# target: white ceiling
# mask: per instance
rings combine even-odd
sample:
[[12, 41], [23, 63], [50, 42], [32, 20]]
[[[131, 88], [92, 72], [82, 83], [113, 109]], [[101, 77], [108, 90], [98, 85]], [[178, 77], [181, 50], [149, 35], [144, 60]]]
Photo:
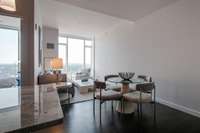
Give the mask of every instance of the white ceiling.
[[40, 2], [40, 6], [42, 14], [42, 18], [43, 24], [50, 27], [54, 27], [59, 29], [60, 34], [68, 34], [75, 35], [83, 37], [92, 37], [95, 35], [100, 34], [110, 29], [114, 26], [120, 23], [126, 21], [121, 19], [102, 14], [87, 10], [77, 7], [67, 4], [64, 4], [60, 2], [57, 2], [53, 0], [41, 0]]
[[152, 12], [157, 10], [161, 8], [177, 1], [179, 0], [56, 0], [58, 1], [71, 4], [76, 6], [94, 11], [106, 14], [117, 17], [129, 20], [135, 21], [147, 15], [152, 13]]
[[134, 21], [140, 18], [152, 13], [152, 12], [170, 4], [178, 0], [40, 0], [40, 6], [42, 14], [42, 18], [43, 24], [50, 27], [54, 27], [59, 29], [60, 34], [70, 34], [85, 37], [91, 37], [105, 32], [113, 28], [121, 23], [128, 22], [134, 23]]

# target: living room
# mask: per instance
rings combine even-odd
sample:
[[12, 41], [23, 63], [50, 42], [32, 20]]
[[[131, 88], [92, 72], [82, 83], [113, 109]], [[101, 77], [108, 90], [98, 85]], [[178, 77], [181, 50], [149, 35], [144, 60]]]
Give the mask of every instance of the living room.
[[[48, 1], [48, 5], [46, 0], [41, 1], [39, 6], [41, 13], [41, 20], [43, 24], [43, 50], [44, 58], [43, 56], [44, 71], [48, 73], [52, 71], [51, 60], [55, 58], [62, 59], [61, 64], [61, 73], [67, 74], [67, 80], [72, 82], [74, 86], [74, 92], [73, 97], [70, 98], [70, 103], [74, 103], [93, 99], [93, 91], [92, 93], [93, 86], [93, 82], [95, 75], [95, 40], [99, 37], [103, 35], [117, 25], [124, 22], [128, 22], [128, 21], [100, 13], [98, 13], [84, 9], [68, 4], [60, 2], [54, 1]], [[69, 103], [69, 99], [67, 102], [67, 94], [61, 94], [64, 103]], [[53, 16], [55, 17], [48, 17]]]
[[131, 1], [127, 0], [120, 1], [108, 0], [106, 1], [74, 0], [0, 0], [0, 40], [1, 44], [0, 55], [0, 98], [0, 132], [30, 132], [41, 133], [45, 132], [72, 133], [106, 133], [137, 132], [152, 133], [150, 132], [169, 133], [181, 132], [184, 133], [199, 133], [200, 112], [199, 99], [200, 74], [198, 70], [200, 64], [198, 60], [199, 54], [200, 30], [199, 26], [200, 18], [200, 0], [167, 0], [163, 1], [157, 0], [135, 0]]

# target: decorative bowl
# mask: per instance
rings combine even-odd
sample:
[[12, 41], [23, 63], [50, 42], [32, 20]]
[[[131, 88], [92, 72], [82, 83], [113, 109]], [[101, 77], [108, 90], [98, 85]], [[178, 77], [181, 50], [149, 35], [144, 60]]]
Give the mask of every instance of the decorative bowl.
[[119, 75], [123, 80], [130, 80], [132, 78], [134, 78], [132, 77], [136, 74], [133, 72], [120, 72]]

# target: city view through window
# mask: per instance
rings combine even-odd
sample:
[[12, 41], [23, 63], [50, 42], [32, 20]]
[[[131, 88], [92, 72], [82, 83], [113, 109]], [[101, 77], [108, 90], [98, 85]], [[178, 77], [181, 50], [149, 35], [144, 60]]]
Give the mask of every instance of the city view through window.
[[14, 86], [16, 86], [18, 81], [17, 81], [19, 69], [18, 66], [19, 55], [18, 54], [18, 43], [19, 34], [17, 30], [8, 29], [0, 28], [0, 65], [0, 88], [8, 88]]
[[61, 58], [63, 59], [64, 67], [64, 71], [67, 71], [68, 75], [73, 76], [78, 72], [79, 72], [84, 69], [90, 69], [91, 72], [92, 66], [92, 41], [90, 40], [79, 39], [75, 38], [59, 37], [59, 58]]

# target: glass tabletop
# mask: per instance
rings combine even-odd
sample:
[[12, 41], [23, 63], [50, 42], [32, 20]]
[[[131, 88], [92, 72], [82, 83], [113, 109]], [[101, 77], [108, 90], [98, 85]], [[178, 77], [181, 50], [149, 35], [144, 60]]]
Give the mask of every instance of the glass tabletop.
[[138, 78], [133, 78], [129, 80], [123, 80], [123, 79], [119, 77], [114, 77], [116, 78], [110, 78], [106, 81], [110, 82], [115, 83], [130, 84], [138, 84], [146, 82], [142, 79]]

